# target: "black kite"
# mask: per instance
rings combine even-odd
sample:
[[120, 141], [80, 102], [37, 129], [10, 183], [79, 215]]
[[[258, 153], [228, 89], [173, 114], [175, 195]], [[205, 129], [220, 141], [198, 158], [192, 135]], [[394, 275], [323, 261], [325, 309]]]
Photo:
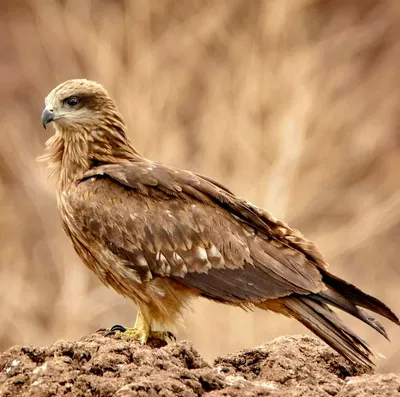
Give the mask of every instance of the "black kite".
[[387, 338], [384, 327], [361, 308], [366, 308], [399, 324], [399, 318], [380, 301], [328, 272], [325, 260], [313, 243], [268, 212], [235, 195], [220, 184], [204, 176], [151, 161], [139, 154], [128, 140], [124, 121], [114, 102], [100, 84], [83, 79], [67, 81], [54, 88], [46, 98], [46, 106], [42, 116], [43, 127], [52, 121], [57, 133], [47, 141], [44, 159], [48, 161], [57, 178], [57, 199], [64, 229], [82, 260], [104, 283], [135, 302], [139, 310], [135, 325], [129, 334], [145, 343], [150, 336], [166, 337], [190, 299], [200, 296], [222, 303], [248, 308], [257, 307], [295, 318], [351, 361], [371, 366], [369, 346], [344, 324], [328, 305], [337, 307], [365, 322]]

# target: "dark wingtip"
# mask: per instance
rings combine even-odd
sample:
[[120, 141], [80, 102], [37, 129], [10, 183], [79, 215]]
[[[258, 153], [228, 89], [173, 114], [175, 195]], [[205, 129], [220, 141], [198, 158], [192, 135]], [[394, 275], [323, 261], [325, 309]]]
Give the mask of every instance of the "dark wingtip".
[[372, 316], [359, 307], [357, 307], [355, 303], [349, 300], [342, 295], [337, 291], [331, 288], [330, 288], [317, 294], [310, 295], [309, 298], [313, 300], [332, 305], [346, 312], [359, 319], [376, 330], [379, 333], [389, 341], [389, 337], [383, 325], [377, 320]]
[[385, 317], [394, 323], [400, 326], [400, 322], [399, 318], [395, 315], [391, 309], [378, 299], [362, 291], [355, 286], [333, 275], [326, 271], [322, 271], [323, 281], [329, 286], [340, 293], [344, 297], [354, 304], [364, 308], [370, 310], [375, 313]]

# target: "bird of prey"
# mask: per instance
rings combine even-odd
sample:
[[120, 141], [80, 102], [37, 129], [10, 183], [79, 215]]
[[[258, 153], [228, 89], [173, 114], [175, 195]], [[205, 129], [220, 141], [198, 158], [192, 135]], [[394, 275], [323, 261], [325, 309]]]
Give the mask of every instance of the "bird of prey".
[[61, 83], [46, 96], [42, 120], [43, 127], [52, 122], [56, 132], [46, 143], [46, 149], [42, 159], [47, 161], [57, 181], [57, 201], [64, 229], [83, 262], [105, 284], [133, 301], [139, 309], [134, 328], [124, 330], [128, 336], [145, 343], [152, 337], [167, 339], [185, 307], [194, 297], [203, 297], [219, 303], [247, 308], [258, 308], [283, 314], [299, 321], [352, 362], [372, 366], [372, 349], [342, 322], [330, 306], [338, 308], [358, 318], [387, 338], [386, 332], [382, 325], [362, 308], [377, 313], [400, 325], [398, 317], [381, 301], [329, 272], [324, 257], [312, 242], [265, 210], [235, 195], [221, 184], [203, 175], [148, 160], [136, 151], [128, 139], [126, 125], [114, 101], [100, 84], [84, 79], [74, 79]]

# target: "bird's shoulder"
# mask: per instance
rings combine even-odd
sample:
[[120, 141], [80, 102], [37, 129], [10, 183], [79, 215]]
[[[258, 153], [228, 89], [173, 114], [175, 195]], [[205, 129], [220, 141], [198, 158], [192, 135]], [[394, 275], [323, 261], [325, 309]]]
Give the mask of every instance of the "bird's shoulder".
[[168, 196], [192, 196], [200, 201], [208, 201], [212, 196], [222, 200], [225, 193], [234, 196], [230, 190], [218, 182], [206, 176], [160, 163], [152, 162], [146, 159], [137, 159], [132, 161], [114, 164], [107, 164], [94, 167], [87, 171], [80, 180], [79, 184], [89, 181], [99, 180], [106, 178], [109, 182], [116, 183], [127, 188], [132, 189], [141, 194], [151, 196], [159, 196], [161, 192]]

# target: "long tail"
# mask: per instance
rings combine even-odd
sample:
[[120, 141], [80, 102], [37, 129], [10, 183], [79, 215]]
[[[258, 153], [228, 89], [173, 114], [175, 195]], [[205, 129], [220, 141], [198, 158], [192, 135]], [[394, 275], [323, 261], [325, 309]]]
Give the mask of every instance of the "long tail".
[[324, 271], [323, 280], [327, 286], [326, 290], [316, 294], [304, 295], [295, 294], [275, 301], [266, 301], [257, 305], [261, 308], [275, 311], [296, 319], [312, 331], [334, 349], [352, 362], [372, 367], [374, 363], [370, 360], [373, 353], [368, 344], [360, 338], [342, 322], [336, 313], [332, 311], [328, 305], [334, 306], [360, 319], [388, 339], [387, 333], [382, 325], [359, 307], [363, 307], [383, 316], [400, 325], [399, 319], [388, 307], [377, 299], [363, 292], [356, 287]]
[[[325, 298], [327, 303], [330, 303], [347, 312], [359, 318], [363, 321], [375, 328], [370, 322], [360, 318], [366, 313], [355, 306], [362, 307], [387, 318], [396, 324], [400, 326], [400, 320], [385, 304], [376, 298], [365, 293], [355, 286], [333, 275], [326, 271], [321, 271], [324, 283], [329, 287], [329, 291], [334, 291], [334, 296], [330, 297], [328, 293]], [[350, 308], [355, 309], [359, 312], [363, 313], [360, 317], [351, 311]], [[345, 309], [344, 305], [345, 300], [347, 303]], [[320, 293], [318, 294], [322, 296], [324, 294]], [[373, 320], [373, 317], [368, 319]], [[384, 335], [387, 338], [386, 332]]]

